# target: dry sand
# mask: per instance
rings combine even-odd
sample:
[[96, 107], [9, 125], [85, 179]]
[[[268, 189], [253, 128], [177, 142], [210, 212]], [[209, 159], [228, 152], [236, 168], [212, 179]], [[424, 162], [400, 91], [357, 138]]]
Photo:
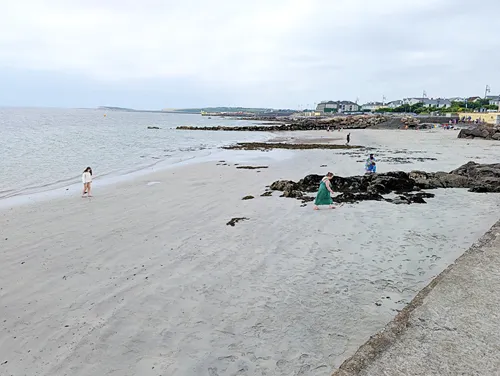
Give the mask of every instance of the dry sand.
[[[77, 196], [0, 210], [0, 303], [0, 375], [154, 375], [328, 375], [387, 322], [423, 287], [484, 233], [497, 219], [500, 194], [471, 194], [463, 190], [437, 190], [427, 205], [400, 206], [378, 202], [368, 202], [317, 212], [293, 199], [258, 196], [276, 179], [298, 179], [309, 173], [323, 173], [330, 170], [342, 175], [362, 174], [364, 155], [358, 151], [305, 150], [281, 154], [292, 157], [278, 162], [275, 153], [230, 151], [225, 154], [226, 166], [213, 161], [156, 172], [116, 186], [100, 188], [98, 179], [94, 186], [95, 199], [82, 199]], [[482, 163], [497, 162], [500, 144], [486, 141], [456, 140], [456, 132], [354, 131], [351, 143], [376, 147], [380, 172], [399, 169], [451, 170], [472, 159]], [[438, 159], [410, 163], [382, 162], [393, 155]], [[265, 170], [238, 170], [233, 163], [270, 166]], [[316, 139], [325, 135], [319, 132], [304, 132], [300, 137]], [[232, 227], [225, 224], [233, 217], [249, 217]], [[241, 201], [245, 195], [255, 195], [255, 200]]]

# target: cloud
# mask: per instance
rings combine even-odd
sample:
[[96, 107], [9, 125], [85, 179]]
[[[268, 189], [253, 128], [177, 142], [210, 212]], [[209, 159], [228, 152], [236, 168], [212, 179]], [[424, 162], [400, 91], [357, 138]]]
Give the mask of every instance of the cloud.
[[[130, 103], [145, 106], [134, 91], [164, 94], [163, 102], [178, 102], [174, 92], [193, 90], [192, 100], [183, 94], [181, 106], [204, 105], [208, 103], [292, 107], [325, 99], [378, 100], [384, 95], [391, 98], [418, 95], [424, 88], [432, 96], [476, 94], [487, 84], [500, 93], [500, 80], [497, 73], [500, 60], [500, 45], [495, 26], [500, 4], [493, 0], [482, 1], [480, 7], [472, 7], [464, 0], [284, 0], [241, 2], [225, 0], [143, 1], [26, 0], [22, 2], [5, 1], [0, 17], [0, 72], [15, 71], [22, 81], [22, 70], [55, 80], [71, 77], [74, 87], [74, 101], [89, 103], [89, 98], [79, 94], [78, 88], [90, 83], [101, 91], [110, 93], [109, 104], [124, 97], [111, 94], [117, 90], [130, 90]], [[51, 103], [65, 102], [47, 87]]]

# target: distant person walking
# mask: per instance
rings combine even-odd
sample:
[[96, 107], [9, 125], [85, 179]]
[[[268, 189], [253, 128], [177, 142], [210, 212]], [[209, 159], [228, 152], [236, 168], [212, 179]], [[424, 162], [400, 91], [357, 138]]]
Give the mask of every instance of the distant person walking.
[[347, 143], [346, 141], [346, 145], [349, 145], [350, 141], [350, 133], [348, 133], [346, 137]]
[[326, 176], [322, 179], [320, 185], [314, 204], [314, 210], [319, 210], [318, 206], [323, 205], [329, 205], [329, 209], [335, 209], [331, 195], [334, 193], [331, 187], [331, 180], [334, 176], [332, 172], [328, 172]]
[[84, 198], [86, 194], [88, 197], [92, 197], [91, 193], [92, 177], [92, 171], [91, 167], [87, 167], [82, 174], [83, 190], [82, 194], [82, 198]]
[[365, 165], [365, 173], [367, 174], [376, 173], [376, 161], [373, 154], [369, 154], [371, 155], [367, 158]]

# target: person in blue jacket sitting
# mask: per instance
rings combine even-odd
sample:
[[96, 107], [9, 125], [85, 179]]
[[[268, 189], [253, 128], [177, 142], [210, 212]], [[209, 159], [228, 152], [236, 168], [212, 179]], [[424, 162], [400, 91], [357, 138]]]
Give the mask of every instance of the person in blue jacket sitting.
[[376, 173], [376, 161], [373, 154], [370, 154], [369, 158], [367, 158], [365, 165], [365, 171], [367, 174]]

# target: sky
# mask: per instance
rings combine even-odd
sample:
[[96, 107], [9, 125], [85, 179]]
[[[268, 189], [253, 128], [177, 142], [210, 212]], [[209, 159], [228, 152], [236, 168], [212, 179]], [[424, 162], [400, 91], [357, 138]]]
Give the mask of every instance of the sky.
[[147, 109], [228, 106], [289, 108], [309, 108], [323, 100], [382, 101], [422, 95], [424, 89], [429, 97], [484, 96], [486, 84], [491, 87], [491, 94], [500, 94], [500, 35], [497, 27], [500, 4], [499, 0], [466, 1], [462, 0], [192, 0], [0, 0], [0, 106], [96, 107], [105, 105]]

